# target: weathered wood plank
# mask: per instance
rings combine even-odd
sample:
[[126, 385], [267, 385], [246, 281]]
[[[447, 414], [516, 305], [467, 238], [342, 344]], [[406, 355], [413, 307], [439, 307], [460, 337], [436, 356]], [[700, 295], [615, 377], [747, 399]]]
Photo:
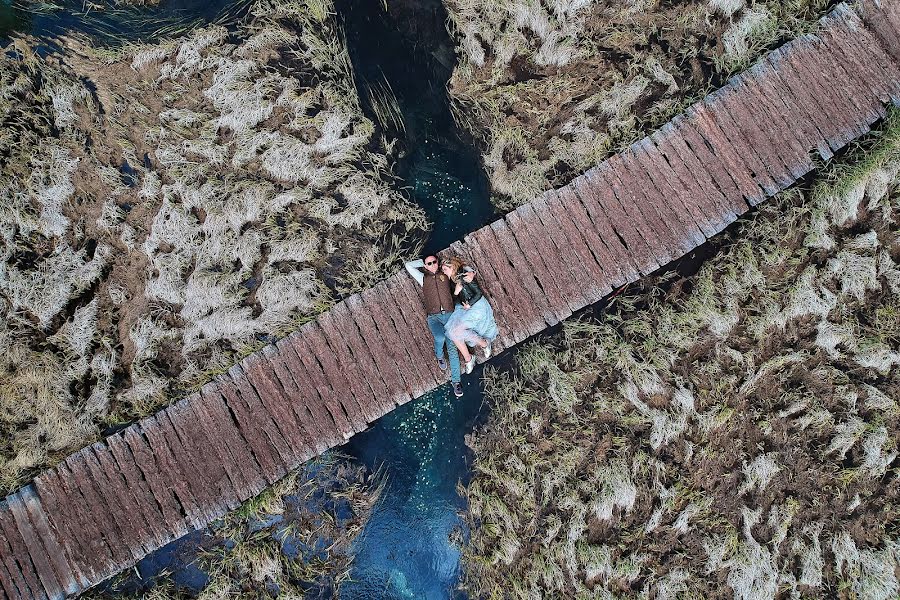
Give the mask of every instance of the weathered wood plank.
[[554, 191], [543, 195], [534, 201], [535, 213], [540, 221], [542, 229], [547, 233], [548, 238], [554, 246], [557, 254], [557, 264], [561, 267], [569, 270], [571, 276], [581, 288], [582, 294], [580, 301], [585, 305], [592, 304], [598, 301], [611, 291], [612, 287], [607, 274], [596, 260], [587, 245], [579, 228], [565, 215], [558, 210], [558, 196]]
[[26, 595], [22, 598], [38, 598], [47, 597], [38, 577], [37, 570], [31, 559], [29, 552], [17, 530], [8, 500], [4, 499], [0, 503], [0, 536], [6, 540], [11, 550], [10, 556], [15, 563], [10, 568], [19, 574], [21, 586]]
[[371, 288], [359, 294], [354, 295], [347, 299], [347, 317], [356, 327], [350, 331], [356, 336], [356, 343], [371, 348], [371, 357], [368, 362], [369, 374], [382, 374], [385, 391], [385, 398], [395, 407], [413, 399], [409, 392], [410, 387], [405, 376], [413, 378], [414, 374], [410, 363], [411, 357], [407, 356], [398, 334], [394, 330], [390, 318], [385, 315], [378, 294]]
[[84, 588], [86, 582], [61, 544], [56, 533], [51, 527], [40, 500], [37, 496], [33, 487], [29, 485], [22, 488], [19, 493], [30, 522], [46, 551], [55, 572], [65, 594], [72, 595]]
[[278, 346], [293, 353], [299, 363], [290, 362], [298, 365], [302, 364], [312, 386], [319, 394], [329, 415], [343, 437], [347, 439], [359, 430], [365, 424], [354, 422], [351, 417], [341, 403], [339, 397], [327, 379], [321, 366], [303, 336], [298, 333], [290, 336], [279, 342]]
[[627, 211], [614, 193], [612, 187], [605, 179], [601, 166], [588, 171], [581, 177], [577, 178], [570, 184], [585, 208], [597, 232], [606, 239], [618, 239], [626, 249], [640, 273], [646, 275], [661, 267], [652, 249], [641, 230], [647, 227], [642, 215]]
[[249, 402], [240, 392], [236, 383], [231, 381], [222, 383], [218, 390], [222, 395], [223, 399], [243, 438], [249, 446], [256, 460], [262, 469], [262, 473], [268, 484], [273, 483], [285, 475], [287, 470], [270, 436], [270, 431], [277, 435], [275, 428], [258, 407], [258, 400], [251, 398]]
[[38, 536], [28, 516], [24, 501], [20, 493], [14, 493], [6, 499], [5, 503], [12, 515], [14, 523], [18, 531], [18, 536], [22, 541], [43, 589], [49, 598], [62, 598], [65, 593], [63, 586], [60, 582], [61, 578], [52, 565], [50, 556]]
[[606, 222], [592, 222], [587, 210], [572, 185], [558, 189], [548, 197], [548, 204], [559, 220], [569, 219], [582, 237], [595, 262], [606, 276], [608, 284], [614, 289], [640, 277], [636, 263], [622, 241], [610, 230], [600, 233], [602, 227], [609, 227]]

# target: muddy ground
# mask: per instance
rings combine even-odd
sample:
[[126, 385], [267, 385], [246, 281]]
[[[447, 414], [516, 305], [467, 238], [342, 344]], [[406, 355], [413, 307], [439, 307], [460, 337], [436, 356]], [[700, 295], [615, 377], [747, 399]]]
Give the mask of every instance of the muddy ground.
[[900, 267], [900, 122], [897, 115], [842, 163], [819, 174], [811, 188], [786, 192], [732, 229], [719, 251], [692, 276], [670, 275], [648, 280], [614, 300], [602, 315], [567, 322], [561, 331], [520, 350], [513, 369], [489, 372], [485, 385], [493, 408], [488, 424], [468, 439], [475, 453], [474, 478], [466, 491], [470, 508], [471, 544], [465, 548], [465, 587], [475, 598], [896, 598], [900, 590], [900, 460]]

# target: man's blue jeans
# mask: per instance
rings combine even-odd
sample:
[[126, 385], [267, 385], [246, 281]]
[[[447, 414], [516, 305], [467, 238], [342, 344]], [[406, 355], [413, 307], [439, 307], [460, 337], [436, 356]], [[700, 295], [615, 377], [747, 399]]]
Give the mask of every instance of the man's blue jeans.
[[446, 313], [432, 314], [427, 316], [427, 322], [434, 339], [434, 346], [435, 354], [438, 359], [442, 358], [444, 353], [444, 347], [446, 344], [451, 376], [451, 381], [455, 383], [460, 382], [461, 378], [459, 359], [458, 351], [454, 343], [446, 338], [444, 326], [449, 319], [452, 313], [448, 312]]

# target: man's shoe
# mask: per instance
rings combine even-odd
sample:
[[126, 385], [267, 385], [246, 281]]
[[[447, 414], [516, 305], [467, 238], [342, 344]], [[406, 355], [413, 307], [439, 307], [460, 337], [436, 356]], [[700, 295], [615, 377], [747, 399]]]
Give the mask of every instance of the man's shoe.
[[484, 355], [484, 356], [486, 360], [490, 358], [492, 354], [491, 346], [489, 342], [483, 349]]
[[437, 360], [439, 367], [442, 371], [446, 371], [447, 369], [447, 364], [444, 358], [440, 357], [441, 358], [437, 358]]
[[455, 397], [459, 398], [463, 396], [463, 391], [460, 382], [453, 382], [452, 386]]
[[465, 368], [466, 375], [467, 374], [471, 374], [473, 370], [476, 360], [474, 356], [466, 363]]

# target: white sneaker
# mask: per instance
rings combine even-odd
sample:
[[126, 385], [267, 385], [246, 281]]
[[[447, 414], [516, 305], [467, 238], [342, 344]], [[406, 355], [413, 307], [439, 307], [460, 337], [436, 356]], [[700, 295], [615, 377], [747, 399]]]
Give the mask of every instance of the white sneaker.
[[474, 356], [466, 363], [465, 368], [466, 375], [467, 374], [471, 374], [473, 370], [476, 360]]
[[491, 346], [489, 342], [483, 349], [484, 356], [486, 360], [490, 358], [492, 354]]

